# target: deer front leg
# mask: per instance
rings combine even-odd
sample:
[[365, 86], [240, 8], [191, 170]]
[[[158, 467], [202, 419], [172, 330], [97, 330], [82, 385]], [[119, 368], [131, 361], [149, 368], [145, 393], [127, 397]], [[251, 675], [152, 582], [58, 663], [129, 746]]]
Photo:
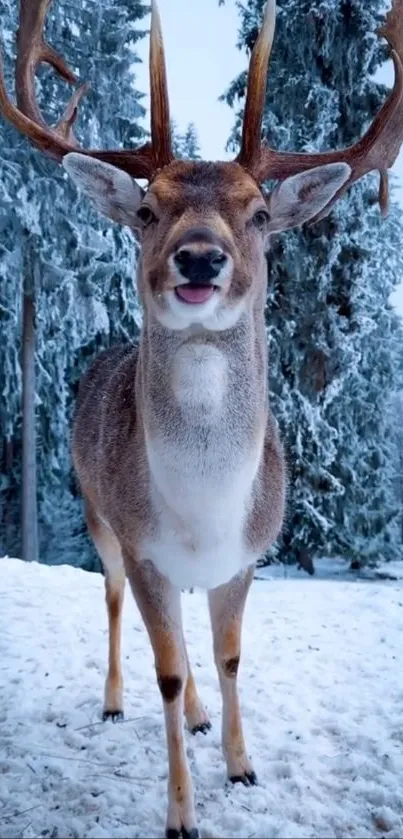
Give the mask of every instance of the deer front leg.
[[125, 573], [120, 545], [114, 533], [97, 515], [88, 502], [85, 503], [85, 516], [89, 530], [101, 559], [105, 573], [105, 596], [108, 619], [108, 671], [105, 683], [104, 697], [103, 720], [111, 719], [114, 723], [123, 719], [123, 681], [121, 665], [121, 628], [125, 581]]
[[108, 672], [105, 684], [103, 720], [111, 719], [114, 723], [124, 719], [123, 706], [123, 680], [121, 666], [121, 630], [125, 580], [123, 567], [119, 575], [110, 575], [106, 569], [105, 578], [105, 596], [107, 608], [109, 632]]
[[211, 723], [207, 713], [199, 697], [193, 675], [191, 669], [188, 656], [186, 654], [187, 662], [187, 678], [185, 692], [185, 716], [188, 727], [192, 734], [199, 732], [206, 734], [211, 728]]
[[129, 557], [126, 562], [126, 569], [138, 607], [141, 613], [150, 638], [154, 654], [157, 679], [163, 701], [169, 762], [168, 807], [166, 834], [167, 839], [198, 839], [194, 805], [193, 788], [185, 750], [183, 724], [184, 698], [187, 675], [187, 660], [181, 620], [180, 597], [180, 589], [171, 585], [169, 581], [158, 572], [150, 561], [137, 561]]
[[240, 658], [240, 649], [242, 621], [246, 598], [253, 576], [253, 567], [243, 572], [228, 583], [209, 592], [209, 604], [213, 635], [215, 660], [218, 672], [222, 697], [222, 745], [227, 764], [228, 777], [233, 783], [241, 782], [247, 785], [257, 784], [257, 779], [251, 763], [247, 755], [243, 735], [237, 687], [237, 675]]

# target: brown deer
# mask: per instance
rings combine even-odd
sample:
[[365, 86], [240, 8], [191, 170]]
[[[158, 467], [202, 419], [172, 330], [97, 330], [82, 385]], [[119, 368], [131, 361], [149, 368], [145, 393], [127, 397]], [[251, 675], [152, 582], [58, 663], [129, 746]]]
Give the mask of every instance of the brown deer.
[[[267, 275], [266, 257], [272, 234], [323, 217], [351, 183], [377, 168], [381, 177], [379, 200], [383, 212], [387, 206], [387, 170], [397, 157], [403, 133], [403, 0], [395, 0], [381, 31], [391, 46], [395, 70], [395, 86], [369, 129], [355, 145], [343, 150], [311, 154], [278, 152], [260, 143], [268, 64], [274, 32], [275, 0], [268, 1], [260, 34], [251, 57], [240, 153], [234, 162], [186, 162], [173, 159], [165, 66], [160, 23], [156, 5], [152, 2], [150, 66], [151, 84], [151, 142], [136, 150], [90, 151], [80, 148], [71, 130], [84, 86], [77, 90], [57, 126], [46, 126], [35, 99], [35, 71], [42, 60], [51, 64], [67, 81], [75, 81], [70, 69], [43, 39], [44, 19], [51, 0], [22, 0], [16, 70], [16, 106], [8, 99], [0, 72], [0, 109], [4, 117], [31, 140], [35, 146], [60, 162], [103, 215], [129, 227], [142, 242], [136, 281], [145, 316], [138, 347], [112, 347], [97, 359], [82, 379], [73, 434], [73, 458], [85, 501], [87, 522], [104, 567], [109, 629], [109, 667], [105, 690], [104, 718], [118, 719], [123, 713], [123, 688], [120, 658], [121, 613], [126, 575], [151, 639], [165, 716], [169, 766], [167, 837], [197, 837], [196, 816], [183, 736], [183, 712], [191, 731], [206, 731], [210, 725], [193, 680], [186, 651], [180, 612], [180, 587], [200, 586], [208, 590], [216, 662], [222, 695], [222, 742], [230, 780], [255, 785], [256, 777], [244, 743], [237, 691], [242, 615], [256, 560], [275, 540], [281, 528], [285, 497], [284, 458], [275, 423], [269, 409], [267, 352], [264, 315]], [[280, 182], [269, 195], [260, 184], [269, 178]], [[150, 185], [145, 193], [133, 178], [146, 178]]]

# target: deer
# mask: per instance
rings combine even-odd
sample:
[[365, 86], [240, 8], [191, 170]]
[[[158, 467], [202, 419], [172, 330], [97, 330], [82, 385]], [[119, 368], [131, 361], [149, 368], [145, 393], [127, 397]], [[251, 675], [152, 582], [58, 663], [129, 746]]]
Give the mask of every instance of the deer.
[[[389, 43], [395, 71], [394, 87], [363, 136], [349, 148], [310, 153], [277, 151], [261, 140], [269, 60], [275, 31], [275, 0], [267, 0], [262, 25], [250, 58], [240, 150], [234, 161], [178, 161], [172, 151], [168, 89], [160, 16], [155, 0], [151, 2], [150, 57], [150, 96], [151, 140], [137, 149], [92, 150], [81, 147], [72, 130], [85, 85], [78, 86], [55, 127], [46, 125], [35, 96], [35, 76], [40, 63], [47, 62], [70, 84], [78, 81], [64, 60], [44, 39], [45, 19], [51, 0], [21, 0], [16, 63], [16, 104], [8, 97], [0, 68], [0, 113], [39, 150], [60, 163], [102, 215], [130, 229], [140, 245], [136, 284], [144, 315], [138, 344], [110, 347], [93, 362], [81, 380], [72, 435], [72, 457], [84, 501], [86, 522], [103, 564], [109, 633], [109, 663], [105, 686], [103, 718], [115, 721], [123, 717], [123, 682], [120, 655], [122, 610], [126, 577], [150, 638], [165, 720], [168, 761], [168, 801], [165, 837], [199, 837], [191, 777], [186, 756], [183, 719], [192, 733], [209, 731], [210, 720], [197, 691], [185, 645], [181, 616], [181, 589], [195, 586], [207, 590], [215, 659], [222, 699], [222, 744], [228, 779], [254, 786], [258, 781], [245, 745], [237, 686], [243, 616], [256, 562], [275, 541], [282, 527], [286, 495], [286, 463], [276, 423], [269, 406], [268, 359], [264, 312], [267, 292], [267, 260], [273, 235], [324, 218], [348, 187], [371, 171], [380, 171], [379, 204], [383, 214], [388, 207], [388, 171], [397, 157], [403, 134], [403, 1], [395, 0], [379, 32]], [[268, 179], [276, 183], [270, 192], [263, 186]]]

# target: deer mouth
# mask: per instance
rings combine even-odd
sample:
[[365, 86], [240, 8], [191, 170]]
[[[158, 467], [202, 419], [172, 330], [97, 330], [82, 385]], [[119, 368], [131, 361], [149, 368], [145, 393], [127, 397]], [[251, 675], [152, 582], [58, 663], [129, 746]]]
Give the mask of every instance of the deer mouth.
[[211, 284], [193, 284], [180, 285], [175, 288], [175, 294], [180, 300], [188, 304], [201, 304], [207, 302], [213, 295], [217, 288], [217, 287]]

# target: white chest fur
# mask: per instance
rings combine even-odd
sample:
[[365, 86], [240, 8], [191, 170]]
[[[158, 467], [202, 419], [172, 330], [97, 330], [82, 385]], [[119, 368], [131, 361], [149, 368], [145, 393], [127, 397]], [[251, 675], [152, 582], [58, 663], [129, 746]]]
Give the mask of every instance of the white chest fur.
[[[177, 586], [212, 588], [224, 583], [256, 559], [244, 546], [244, 523], [251, 501], [252, 486], [259, 464], [263, 441], [252, 447], [250, 441], [244, 452], [231, 448], [231, 429], [225, 421], [225, 406], [228, 387], [228, 359], [215, 346], [194, 344], [182, 346], [175, 358], [172, 374], [172, 399], [180, 405], [184, 422], [168, 440], [163, 429], [147, 441], [147, 453], [152, 479], [152, 499], [158, 522], [157, 534], [144, 542], [142, 548], [144, 559], [151, 559], [159, 570]], [[208, 445], [200, 444], [191, 432], [197, 421], [212, 432], [208, 437]]]
[[211, 414], [210, 421], [214, 421], [218, 412], [222, 409], [228, 382], [228, 358], [215, 347], [207, 344], [195, 344], [189, 343], [180, 348], [176, 354], [173, 365], [172, 378], [172, 386], [173, 396], [184, 409], [194, 413], [196, 419], [198, 407], [202, 407], [205, 415]]

